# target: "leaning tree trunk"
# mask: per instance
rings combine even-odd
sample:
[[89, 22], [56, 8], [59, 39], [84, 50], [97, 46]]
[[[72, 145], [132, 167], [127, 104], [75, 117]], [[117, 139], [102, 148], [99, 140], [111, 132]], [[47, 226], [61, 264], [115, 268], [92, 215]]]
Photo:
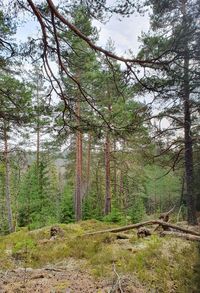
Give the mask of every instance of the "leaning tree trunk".
[[[75, 192], [75, 215], [76, 221], [80, 221], [82, 218], [82, 134], [80, 130], [77, 130], [76, 137], [76, 173]], [[80, 117], [80, 101], [77, 102], [77, 107], [76, 111], [77, 117]], [[78, 126], [80, 124], [80, 120], [81, 119], [77, 118], [78, 122]]]
[[110, 140], [109, 133], [108, 131], [106, 135], [105, 150], [105, 184], [106, 182], [105, 187], [106, 191], [105, 200], [105, 215], [108, 215], [111, 211], [111, 196], [110, 179]]
[[5, 187], [6, 203], [7, 211], [8, 223], [9, 231], [10, 233], [14, 231], [13, 222], [13, 218], [11, 204], [10, 184], [10, 172], [9, 165], [8, 148], [7, 133], [7, 129], [5, 121], [4, 123], [4, 153], [5, 171]]
[[[187, 209], [188, 215], [188, 223], [192, 225], [196, 225], [197, 223], [195, 203], [195, 198], [193, 192], [193, 145], [191, 127], [191, 109], [190, 92], [189, 69], [189, 52], [187, 39], [185, 44], [184, 61], [183, 91], [184, 113], [184, 137], [185, 151], [184, 155], [185, 161], [185, 170], [186, 192]], [[182, 8], [183, 10], [183, 27], [187, 23], [185, 18], [186, 12], [185, 0], [184, 0]]]

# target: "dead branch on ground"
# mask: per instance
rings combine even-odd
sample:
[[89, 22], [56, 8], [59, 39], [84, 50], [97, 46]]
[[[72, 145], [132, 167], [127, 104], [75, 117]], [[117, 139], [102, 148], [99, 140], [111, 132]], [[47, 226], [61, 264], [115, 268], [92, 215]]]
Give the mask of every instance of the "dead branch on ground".
[[164, 236], [169, 235], [167, 236], [172, 236], [176, 237], [181, 238], [192, 241], [196, 241], [200, 242], [200, 236], [193, 235], [182, 233], [177, 232], [173, 231], [163, 231], [160, 235], [160, 236]]
[[200, 233], [176, 225], [167, 223], [160, 220], [148, 220], [150, 221], [141, 222], [139, 223], [126, 226], [118, 227], [119, 228], [114, 228], [103, 230], [98, 231], [90, 232], [83, 234], [86, 236], [94, 235], [106, 233], [114, 233], [131, 230], [133, 229], [137, 229], [143, 226], [152, 225], [158, 225], [162, 226], [163, 229], [168, 228], [170, 228], [174, 230], [183, 232], [187, 234], [198, 236], [200, 237]]

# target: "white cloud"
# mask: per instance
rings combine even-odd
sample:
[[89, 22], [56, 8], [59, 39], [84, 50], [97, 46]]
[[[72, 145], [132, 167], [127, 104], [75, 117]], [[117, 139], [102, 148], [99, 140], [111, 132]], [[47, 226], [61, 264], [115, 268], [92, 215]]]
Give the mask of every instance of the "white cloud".
[[99, 38], [98, 44], [104, 47], [108, 39], [110, 38], [114, 41], [116, 49], [117, 54], [123, 54], [129, 50], [130, 49], [135, 55], [138, 51], [139, 45], [138, 38], [141, 34], [142, 31], [148, 31], [149, 25], [149, 19], [147, 15], [142, 17], [143, 16], [139, 16], [133, 15], [131, 17], [122, 19], [121, 21], [116, 17], [112, 17], [110, 21], [106, 24], [102, 24], [96, 20], [93, 22], [95, 26], [99, 29], [100, 29]]

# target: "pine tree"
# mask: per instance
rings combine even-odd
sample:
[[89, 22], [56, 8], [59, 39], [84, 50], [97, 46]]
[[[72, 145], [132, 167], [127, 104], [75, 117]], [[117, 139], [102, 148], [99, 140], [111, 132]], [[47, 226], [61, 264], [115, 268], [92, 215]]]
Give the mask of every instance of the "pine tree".
[[15, 45], [13, 42], [12, 37], [15, 32], [15, 25], [13, 24], [13, 20], [11, 17], [7, 17], [4, 12], [6, 12], [5, 11], [1, 9], [0, 12], [0, 34], [1, 38], [0, 45], [0, 70], [5, 70], [9, 71], [8, 65], [10, 62], [10, 57], [12, 57], [15, 53], [16, 46]]
[[[96, 61], [95, 55], [86, 43], [78, 38], [72, 31], [68, 31], [62, 35], [62, 40], [67, 39], [67, 44], [71, 44], [64, 49], [62, 53], [66, 58], [65, 60], [69, 67], [69, 73], [67, 76], [65, 71], [62, 74], [62, 78], [65, 88], [66, 94], [71, 97], [71, 106], [73, 110], [70, 114], [63, 109], [64, 113], [60, 122], [64, 122], [63, 132], [65, 133], [66, 128], [70, 128], [76, 131], [76, 142], [75, 150], [76, 148], [75, 179], [75, 200], [74, 198], [76, 221], [81, 220], [82, 216], [82, 199], [87, 189], [85, 181], [83, 177], [83, 141], [84, 133], [90, 130], [85, 118], [87, 116], [88, 108], [86, 101], [87, 97], [91, 98], [90, 96], [92, 92], [92, 82], [94, 79], [91, 69]], [[85, 8], [84, 5], [76, 6], [76, 5], [72, 8], [71, 15], [73, 18], [73, 23], [87, 35], [93, 38], [96, 33], [95, 29], [92, 26], [91, 21]], [[64, 102], [64, 107], [66, 110], [66, 105]], [[71, 81], [74, 79], [75, 83]], [[72, 79], [69, 77], [72, 76]]]
[[[183, 151], [186, 187], [186, 197], [188, 213], [188, 222], [191, 224], [196, 224], [195, 205], [195, 199], [193, 191], [193, 145], [195, 140], [193, 127], [198, 107], [198, 94], [197, 89], [199, 85], [198, 81], [199, 51], [199, 25], [198, 21], [199, 15], [199, 2], [183, 0], [179, 1], [153, 1], [147, 1], [147, 5], [152, 5], [151, 24], [151, 33], [148, 35], [144, 35], [142, 39], [143, 47], [139, 55], [140, 58], [145, 57], [159, 59], [164, 66], [155, 66], [152, 64], [147, 78], [141, 79], [141, 83], [145, 84], [147, 90], [155, 93], [160, 109], [164, 109], [158, 114], [159, 119], [167, 118], [170, 124], [169, 130], [159, 129], [160, 134], [165, 133], [171, 140], [168, 147], [173, 146], [177, 149], [176, 161], [178, 161]], [[180, 132], [182, 128], [184, 133], [183, 137], [178, 137], [176, 130]], [[183, 140], [183, 149], [178, 147]]]

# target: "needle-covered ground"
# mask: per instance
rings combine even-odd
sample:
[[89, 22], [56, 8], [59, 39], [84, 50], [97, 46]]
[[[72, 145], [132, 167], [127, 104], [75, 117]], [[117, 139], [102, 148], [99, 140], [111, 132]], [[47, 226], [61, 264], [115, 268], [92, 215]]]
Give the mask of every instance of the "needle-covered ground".
[[132, 293], [155, 292], [165, 292], [196, 293], [200, 292], [200, 249], [197, 243], [190, 242], [186, 240], [170, 238], [166, 237], [162, 238], [156, 235], [142, 239], [138, 239], [136, 235], [136, 231], [130, 231], [126, 233], [126, 239], [120, 239], [122, 235], [116, 234], [100, 234], [88, 236], [83, 234], [89, 231], [94, 231], [106, 229], [113, 226], [97, 221], [85, 221], [78, 224], [58, 225], [61, 229], [60, 234], [54, 240], [50, 239], [50, 227], [46, 227], [38, 230], [30, 231], [24, 229], [6, 236], [0, 237], [0, 292], [42, 292], [46, 293], [55, 292], [68, 292], [72, 293], [85, 292], [128, 292]]

